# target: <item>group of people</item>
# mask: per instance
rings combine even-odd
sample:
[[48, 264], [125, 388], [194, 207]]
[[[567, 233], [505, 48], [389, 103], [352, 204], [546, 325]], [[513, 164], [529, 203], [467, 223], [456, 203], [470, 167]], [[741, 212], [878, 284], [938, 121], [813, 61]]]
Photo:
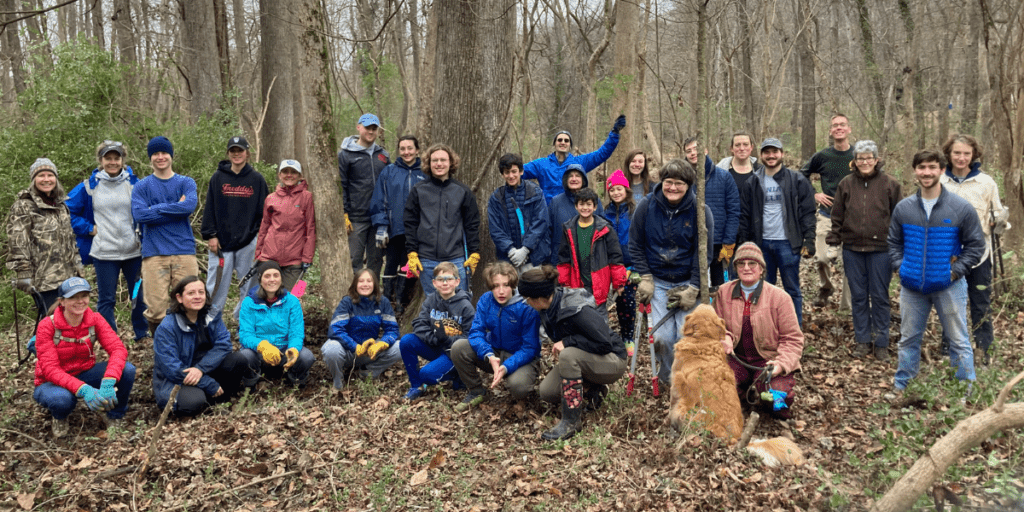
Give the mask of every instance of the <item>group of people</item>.
[[[461, 159], [449, 145], [435, 144], [426, 149], [427, 173], [421, 169], [419, 142], [413, 135], [400, 137], [396, 163], [375, 141], [382, 128], [375, 114], [363, 114], [339, 151], [338, 161], [354, 279], [332, 317], [321, 353], [336, 394], [352, 376], [376, 378], [401, 360], [409, 380], [408, 401], [422, 398], [431, 386], [446, 382], [467, 392], [455, 410], [469, 412], [502, 383], [514, 399], [527, 399], [536, 391], [542, 400], [561, 404], [561, 421], [542, 437], [563, 440], [579, 431], [583, 412], [596, 410], [626, 368], [626, 340], [634, 339], [638, 304], [650, 307], [659, 379], [669, 381], [676, 343], [686, 318], [700, 300], [700, 250], [707, 255], [715, 307], [730, 331], [724, 345], [742, 397], [748, 389], [778, 392], [783, 403], [752, 401], [778, 417], [788, 418], [803, 345], [799, 259], [816, 257], [822, 282], [819, 303], [832, 294], [831, 266], [841, 254], [855, 330], [854, 354], [888, 360], [889, 282], [894, 270], [901, 276], [903, 327], [894, 391], [901, 392], [918, 371], [921, 336], [931, 304], [937, 305], [957, 378], [974, 380], [973, 355], [965, 319], [969, 299], [976, 340], [987, 364], [992, 335], [990, 319], [991, 250], [985, 236], [1007, 225], [993, 180], [980, 171], [981, 148], [971, 136], [954, 135], [940, 153], [924, 151], [913, 157], [919, 193], [903, 199], [899, 183], [883, 172], [877, 146], [870, 141], [851, 142], [848, 118], [836, 114], [829, 123], [833, 145], [812, 157], [800, 173], [785, 167], [782, 141], [766, 137], [754, 158], [752, 135], [739, 131], [731, 137], [731, 156], [715, 165], [693, 138], [683, 142], [684, 157], [666, 162], [653, 179], [648, 154], [635, 149], [605, 182], [605, 204], [589, 185], [588, 173], [612, 155], [627, 120], [620, 115], [599, 150], [575, 156], [569, 131], [556, 133], [551, 155], [526, 163], [517, 154], [502, 155], [497, 166], [505, 181], [487, 201], [487, 221], [498, 259], [483, 269], [488, 291], [474, 304], [467, 286], [480, 261], [480, 213], [472, 190], [455, 177]], [[190, 218], [198, 202], [195, 180], [173, 172], [173, 145], [164, 137], [154, 137], [147, 148], [154, 174], [141, 180], [125, 164], [124, 145], [107, 140], [97, 148], [98, 168], [65, 197], [53, 162], [40, 158], [30, 169], [31, 184], [11, 209], [9, 266], [17, 272], [17, 287], [40, 296], [50, 315], [39, 324], [38, 351], [35, 398], [54, 415], [54, 433], [62, 436], [77, 397], [112, 421], [123, 416], [134, 377], [112, 315], [120, 273], [142, 299], [131, 313], [136, 340], [152, 337], [154, 352], [153, 388], [158, 406], [166, 405], [176, 384], [175, 413], [191, 416], [252, 386], [264, 375], [304, 387], [316, 356], [306, 346], [301, 302], [291, 291], [313, 259], [316, 238], [313, 203], [297, 160], [282, 161], [274, 194], [250, 164], [247, 140], [234, 136], [209, 185], [200, 233], [210, 249], [207, 279], [200, 281]], [[221, 316], [233, 275], [237, 273], [243, 298], [235, 309], [240, 347], [236, 352]], [[395, 314], [407, 308], [418, 281], [425, 296], [410, 333], [402, 334]], [[696, 182], [703, 166], [707, 247], [699, 247]], [[97, 267], [98, 314], [89, 309], [90, 287], [80, 268], [90, 261]], [[555, 366], [538, 384], [542, 339], [550, 340]], [[111, 356], [107, 363], [96, 363], [92, 343], [99, 342]], [[609, 300], [616, 304], [619, 330], [608, 327]], [[808, 177], [820, 173], [823, 191], [816, 193]]]

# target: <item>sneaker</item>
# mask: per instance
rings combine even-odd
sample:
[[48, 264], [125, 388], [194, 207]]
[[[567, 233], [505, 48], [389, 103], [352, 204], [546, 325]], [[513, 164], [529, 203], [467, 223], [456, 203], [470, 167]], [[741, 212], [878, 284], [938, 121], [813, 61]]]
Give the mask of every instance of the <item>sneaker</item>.
[[902, 401], [904, 396], [904, 391], [893, 387], [892, 391], [883, 395], [883, 399], [890, 403], [897, 403]]
[[487, 393], [486, 390], [476, 392], [471, 390], [467, 394], [463, 401], [455, 406], [455, 411], [461, 413], [467, 412], [471, 409], [479, 405], [485, 401], [487, 397]]
[[425, 393], [426, 389], [426, 385], [422, 385], [411, 389], [405, 394], [405, 399], [411, 402], [416, 400], [421, 397]]
[[860, 359], [868, 355], [871, 351], [871, 345], [867, 343], [857, 343], [852, 353], [853, 357]]
[[68, 419], [58, 419], [54, 418], [52, 422], [52, 432], [55, 438], [60, 438], [68, 435], [70, 429]]
[[828, 300], [833, 293], [834, 289], [832, 288], [821, 288], [819, 291], [819, 296], [814, 302], [813, 306], [817, 308], [823, 308], [828, 305]]
[[873, 350], [873, 354], [876, 360], [883, 362], [890, 362], [890, 357], [888, 347], [875, 346]]

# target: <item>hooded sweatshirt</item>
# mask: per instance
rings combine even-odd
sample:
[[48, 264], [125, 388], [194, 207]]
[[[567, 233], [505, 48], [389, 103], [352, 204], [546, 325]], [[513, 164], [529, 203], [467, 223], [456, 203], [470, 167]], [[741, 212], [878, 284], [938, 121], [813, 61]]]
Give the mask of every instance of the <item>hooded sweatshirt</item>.
[[[448, 351], [455, 340], [468, 337], [474, 321], [475, 311], [471, 297], [468, 293], [460, 288], [455, 293], [452, 297], [445, 299], [436, 292], [429, 295], [425, 298], [417, 316], [413, 321], [413, 331], [423, 343], [435, 349]], [[434, 323], [440, 323], [445, 329], [444, 337], [439, 337], [434, 329]]]
[[259, 232], [263, 214], [264, 203], [269, 191], [265, 179], [247, 163], [243, 167], [239, 173], [232, 172], [230, 160], [224, 160], [219, 163], [217, 171], [210, 179], [200, 232], [205, 241], [217, 237], [222, 250], [231, 252], [247, 246]]
[[316, 244], [316, 230], [314, 205], [312, 194], [308, 191], [306, 182], [303, 180], [290, 187], [277, 186], [275, 192], [266, 198], [255, 254], [256, 259], [260, 261], [276, 261], [281, 267], [303, 263], [312, 263]]
[[375, 143], [367, 148], [360, 146], [357, 134], [343, 140], [338, 156], [338, 167], [341, 180], [344, 208], [351, 222], [366, 222], [370, 220], [371, 199], [375, 184], [380, 173], [390, 162], [388, 151]]
[[[75, 187], [69, 194], [66, 202], [71, 215], [71, 223], [77, 238], [78, 248], [84, 264], [90, 264], [93, 258], [105, 261], [121, 261], [139, 257], [141, 253], [141, 242], [138, 237], [131, 210], [131, 196], [134, 186], [138, 181], [131, 168], [126, 166], [117, 176], [110, 176], [105, 170], [95, 169], [90, 177]], [[91, 234], [95, 230], [95, 237]]]

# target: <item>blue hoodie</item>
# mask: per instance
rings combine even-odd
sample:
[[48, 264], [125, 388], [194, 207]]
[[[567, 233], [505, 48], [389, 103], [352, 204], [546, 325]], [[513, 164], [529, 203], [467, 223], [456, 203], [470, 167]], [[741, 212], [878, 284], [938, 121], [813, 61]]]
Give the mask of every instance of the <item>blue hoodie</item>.
[[[90, 254], [93, 241], [92, 231], [96, 229], [93, 202], [93, 194], [101, 179], [100, 173], [107, 175], [106, 171], [97, 168], [91, 173], [90, 177], [73, 188], [65, 201], [71, 216], [71, 222], [83, 264], [87, 265], [93, 263]], [[127, 165], [124, 170], [117, 177], [109, 178], [113, 186], [124, 186], [130, 203], [131, 192], [139, 179]], [[131, 224], [131, 234], [137, 239], [135, 232], [137, 226], [133, 221], [130, 206], [126, 215]], [[129, 230], [123, 229], [127, 226], [122, 226], [114, 229], [119, 238], [129, 234]]]
[[540, 322], [538, 313], [524, 302], [518, 292], [503, 305], [495, 300], [492, 292], [486, 292], [478, 302], [469, 337], [469, 342], [480, 359], [484, 361], [498, 349], [512, 354], [501, 364], [506, 367], [508, 376], [521, 367], [530, 363], [539, 357], [541, 348], [538, 333]]
[[398, 339], [399, 329], [392, 306], [387, 298], [382, 296], [378, 302], [363, 296], [358, 302], [354, 302], [350, 296], [346, 295], [340, 302], [334, 311], [329, 329], [328, 338], [339, 341], [349, 352], [355, 352], [358, 345], [372, 338], [386, 343], [391, 347]]
[[[562, 192], [562, 178], [570, 164], [580, 164], [587, 173], [596, 168], [611, 156], [617, 146], [620, 136], [617, 132], [611, 131], [602, 146], [593, 152], [577, 156], [568, 152], [564, 161], [559, 162], [554, 152], [543, 158], [539, 158], [529, 162], [524, 165], [523, 179], [536, 179], [544, 192], [545, 198], [549, 204], [555, 196]], [[557, 251], [554, 247], [551, 252], [556, 253]]]
[[282, 351], [292, 348], [302, 351], [304, 338], [304, 319], [300, 301], [286, 289], [282, 288], [276, 301], [268, 303], [256, 295], [260, 285], [251, 287], [248, 295], [242, 302], [239, 314], [239, 337], [241, 345], [255, 351], [262, 340], [266, 340]]
[[404, 235], [404, 208], [410, 191], [414, 185], [426, 179], [426, 175], [421, 171], [421, 160], [417, 158], [411, 166], [401, 159], [397, 160], [383, 169], [378, 177], [373, 190], [370, 209], [371, 223], [374, 227], [387, 226], [389, 237]]

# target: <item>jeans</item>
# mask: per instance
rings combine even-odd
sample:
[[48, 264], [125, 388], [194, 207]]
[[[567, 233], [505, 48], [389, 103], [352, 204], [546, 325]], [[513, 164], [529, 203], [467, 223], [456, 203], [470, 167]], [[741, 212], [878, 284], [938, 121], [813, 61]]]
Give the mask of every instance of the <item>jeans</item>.
[[776, 284], [776, 270], [781, 275], [783, 287], [792, 298], [799, 322], [802, 327], [802, 296], [799, 277], [800, 255], [799, 251], [795, 253], [787, 240], [763, 240], [761, 246], [766, 265], [764, 280], [772, 284]]
[[[419, 279], [424, 292], [424, 296], [434, 293], [435, 289], [432, 283], [434, 269], [441, 261], [430, 260], [421, 258], [420, 260], [424, 270], [420, 274]], [[470, 290], [470, 281], [467, 277], [467, 268], [463, 266], [466, 258], [456, 258], [448, 261], [454, 264], [458, 270], [461, 281], [461, 288], [472, 294]]]
[[[987, 354], [994, 338], [991, 317], [992, 259], [990, 257], [978, 266], [970, 270], [965, 277], [967, 285], [967, 293], [969, 301], [970, 316], [975, 346]], [[944, 329], [943, 336], [943, 345], [949, 345], [949, 338]]]
[[291, 384], [302, 386], [306, 383], [310, 369], [315, 361], [315, 356], [309, 349], [304, 347], [300, 351], [296, 363], [285, 372], [283, 366], [286, 361], [283, 349], [281, 353], [281, 361], [276, 365], [272, 365], [265, 361], [258, 352], [244, 347], [238, 352], [244, 359], [246, 365], [250, 371], [241, 379], [244, 387], [251, 387], [257, 384], [260, 374], [267, 374], [275, 378], [283, 372]]
[[[426, 345], [415, 333], [409, 333], [402, 337], [399, 344], [401, 357], [408, 376], [411, 388], [417, 388], [423, 385], [435, 385], [443, 381], [452, 381], [458, 378], [458, 374], [455, 370], [453, 361], [446, 350], [440, 349]], [[424, 359], [429, 362], [420, 369], [419, 358]]]
[[[113, 261], [93, 259], [96, 274], [98, 294], [97, 311], [108, 323], [116, 333], [115, 306], [117, 300], [117, 291], [119, 276], [123, 273], [130, 294], [134, 292], [135, 285], [139, 280], [142, 262], [141, 256], [126, 260]], [[146, 307], [142, 295], [142, 287], [140, 286], [135, 306], [131, 313], [131, 322], [136, 340], [148, 336], [148, 324], [144, 315]]]
[[335, 389], [343, 389], [346, 376], [354, 366], [360, 371], [368, 371], [373, 378], [377, 378], [387, 369], [401, 360], [400, 343], [395, 343], [379, 354], [375, 360], [366, 355], [357, 357], [337, 340], [328, 339], [321, 348], [321, 354], [328, 369], [333, 379], [333, 385]]
[[889, 286], [892, 276], [890, 259], [887, 251], [861, 252], [843, 249], [843, 257], [846, 281], [850, 285], [852, 312], [856, 343], [863, 344], [873, 343], [876, 347], [888, 347], [889, 343], [890, 309]]
[[[239, 279], [245, 276], [253, 266], [255, 262], [255, 251], [258, 237], [254, 237], [249, 244], [233, 251], [220, 251], [224, 259], [224, 267], [219, 269], [219, 259], [216, 253], [210, 253], [208, 257], [208, 267], [206, 285], [211, 304], [207, 317], [209, 322], [223, 311], [231, 284], [233, 274], [237, 273]], [[240, 299], [233, 312], [233, 316], [237, 322], [241, 301], [249, 291], [249, 283], [240, 283]], [[220, 288], [215, 287], [219, 276], [222, 282]], [[255, 276], [250, 282], [259, 282]]]
[[[674, 346], [681, 336], [685, 323], [685, 317], [695, 309], [696, 305], [689, 310], [674, 309], [672, 313], [673, 317], [667, 321], [653, 333], [655, 341], [656, 359], [659, 364], [658, 377], [661, 382], [670, 385], [671, 371], [674, 359]], [[667, 296], [669, 290], [681, 285], [688, 284], [688, 282], [674, 283], [661, 280], [655, 277], [654, 282], [655, 286], [654, 295], [651, 301], [652, 311], [649, 320], [651, 329], [668, 314], [667, 305]], [[637, 351], [643, 347], [636, 347]]]
[[902, 322], [897, 371], [893, 382], [897, 390], [904, 390], [910, 381], [918, 374], [920, 362], [920, 350], [923, 335], [932, 306], [936, 309], [943, 330], [950, 335], [950, 365], [957, 368], [956, 379], [972, 381], [976, 380], [973, 355], [968, 333], [966, 318], [967, 287], [965, 278], [960, 278], [946, 289], [928, 294], [922, 294], [904, 287], [900, 298]]
[[[45, 382], [34, 388], [33, 397], [36, 402], [48, 409], [53, 418], [60, 420], [67, 418], [75, 408], [78, 399], [73, 392], [50, 382]], [[117, 407], [105, 413], [109, 419], [118, 419], [123, 418], [128, 408], [129, 398], [135, 379], [136, 369], [130, 362], [126, 362], [116, 386]], [[107, 361], [96, 363], [91, 369], [74, 376], [86, 384], [98, 389], [104, 376], [107, 366]]]
[[376, 247], [375, 237], [376, 235], [376, 230], [371, 224], [369, 220], [364, 221], [352, 221], [353, 226], [353, 230], [348, 236], [348, 240], [353, 270], [354, 272], [364, 267], [364, 255], [365, 257], [365, 266], [373, 271], [379, 277], [381, 272], [382, 264], [382, 251]]

